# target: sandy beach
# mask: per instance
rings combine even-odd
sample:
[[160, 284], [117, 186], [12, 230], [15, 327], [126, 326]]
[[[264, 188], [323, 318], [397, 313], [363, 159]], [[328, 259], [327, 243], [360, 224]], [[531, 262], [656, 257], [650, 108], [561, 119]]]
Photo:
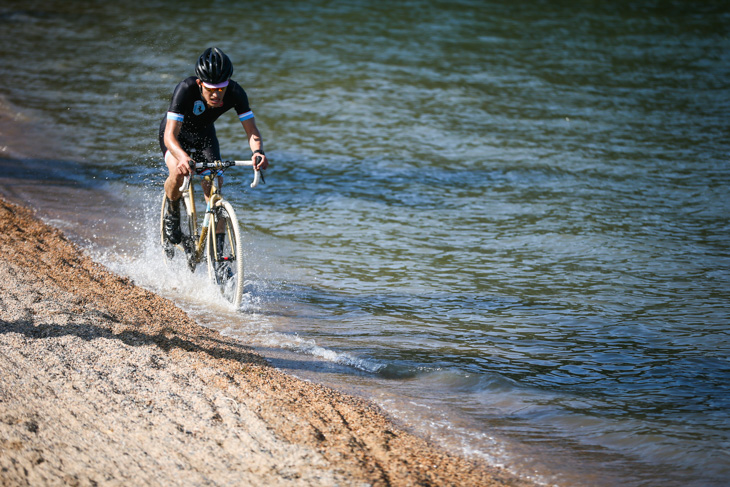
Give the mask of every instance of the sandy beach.
[[36, 219], [31, 211], [0, 199], [0, 471], [2, 486], [29, 485], [344, 485], [405, 486], [410, 485], [457, 486], [530, 485], [501, 470], [444, 452], [391, 422], [381, 410], [363, 400], [281, 373], [245, 345], [197, 324], [171, 302], [137, 286], [128, 279], [117, 276], [91, 260], [60, 232]]

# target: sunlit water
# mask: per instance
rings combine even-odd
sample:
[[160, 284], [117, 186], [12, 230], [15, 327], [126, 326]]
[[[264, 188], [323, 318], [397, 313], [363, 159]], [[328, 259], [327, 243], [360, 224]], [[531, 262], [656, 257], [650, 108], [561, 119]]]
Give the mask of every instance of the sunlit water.
[[[730, 92], [730, 16], [722, 4], [619, 2], [585, 5], [568, 2], [275, 2], [244, 7], [224, 2], [148, 2], [133, 9], [105, 2], [8, 2], [0, 7], [0, 80], [4, 84], [2, 112], [18, 115], [54, 149], [19, 164], [14, 158], [38, 153], [35, 133], [26, 131], [1, 149], [5, 193], [30, 203], [112, 269], [175, 301], [202, 323], [256, 346], [279, 368], [371, 398], [405, 426], [459, 452], [480, 457], [543, 483], [563, 485], [723, 485], [730, 476], [729, 307], [730, 267], [728, 175]], [[175, 83], [190, 74], [195, 56], [212, 43], [232, 54], [238, 80], [247, 90], [273, 164], [264, 187], [251, 191], [248, 171], [228, 172], [225, 193], [235, 204], [246, 233], [246, 296], [241, 310], [233, 310], [207, 281], [204, 269], [188, 274], [182, 262], [163, 263], [158, 243], [159, 198], [163, 176], [155, 132]], [[248, 155], [241, 128], [232, 114], [217, 124], [224, 154], [236, 158]]]

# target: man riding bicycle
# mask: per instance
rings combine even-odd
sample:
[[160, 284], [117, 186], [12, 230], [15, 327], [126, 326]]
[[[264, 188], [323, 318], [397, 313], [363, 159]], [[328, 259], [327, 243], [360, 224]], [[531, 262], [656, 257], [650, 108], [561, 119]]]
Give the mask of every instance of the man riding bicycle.
[[[191, 161], [204, 162], [213, 162], [221, 159], [214, 123], [225, 112], [234, 107], [246, 133], [255, 170], [265, 170], [268, 166], [268, 160], [264, 152], [262, 139], [249, 104], [248, 98], [242, 87], [230, 78], [233, 72], [233, 66], [228, 56], [215, 46], [206, 50], [199, 58], [195, 68], [195, 76], [189, 77], [178, 84], [173, 93], [169, 109], [160, 126], [159, 141], [169, 173], [164, 185], [167, 202], [167, 214], [164, 221], [164, 236], [171, 244], [179, 244], [183, 238], [180, 228], [180, 188], [186, 176], [191, 174]], [[202, 185], [207, 199], [210, 192], [210, 183]]]

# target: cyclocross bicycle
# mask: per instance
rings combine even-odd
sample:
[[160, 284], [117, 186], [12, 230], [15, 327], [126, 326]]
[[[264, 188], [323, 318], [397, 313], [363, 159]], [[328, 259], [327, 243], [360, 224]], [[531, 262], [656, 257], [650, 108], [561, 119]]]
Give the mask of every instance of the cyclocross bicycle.
[[[211, 163], [199, 162], [195, 164], [195, 169], [202, 170], [210, 169], [209, 173], [201, 175], [202, 179], [210, 184], [211, 188], [202, 225], [198, 226], [198, 217], [196, 209], [194, 189], [190, 176], [186, 176], [184, 183], [180, 189], [183, 195], [180, 216], [180, 225], [183, 236], [181, 243], [176, 245], [169, 243], [164, 236], [164, 219], [167, 213], [166, 197], [163, 190], [160, 231], [162, 244], [166, 260], [172, 260], [177, 249], [184, 253], [190, 270], [194, 271], [206, 256], [209, 279], [219, 287], [222, 293], [236, 308], [240, 307], [244, 285], [244, 263], [239, 224], [234, 210], [231, 204], [223, 198], [219, 184], [219, 177], [231, 166], [253, 166], [252, 161], [216, 161]], [[261, 172], [254, 169], [254, 179], [250, 186], [254, 188], [262, 181]]]

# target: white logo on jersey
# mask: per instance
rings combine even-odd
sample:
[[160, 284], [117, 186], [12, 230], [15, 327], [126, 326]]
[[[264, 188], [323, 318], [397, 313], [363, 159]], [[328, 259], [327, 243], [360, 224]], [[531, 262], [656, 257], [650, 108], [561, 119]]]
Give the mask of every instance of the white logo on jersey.
[[194, 104], [193, 108], [193, 112], [196, 116], [202, 114], [205, 110], [205, 105], [201, 100], [197, 100]]

